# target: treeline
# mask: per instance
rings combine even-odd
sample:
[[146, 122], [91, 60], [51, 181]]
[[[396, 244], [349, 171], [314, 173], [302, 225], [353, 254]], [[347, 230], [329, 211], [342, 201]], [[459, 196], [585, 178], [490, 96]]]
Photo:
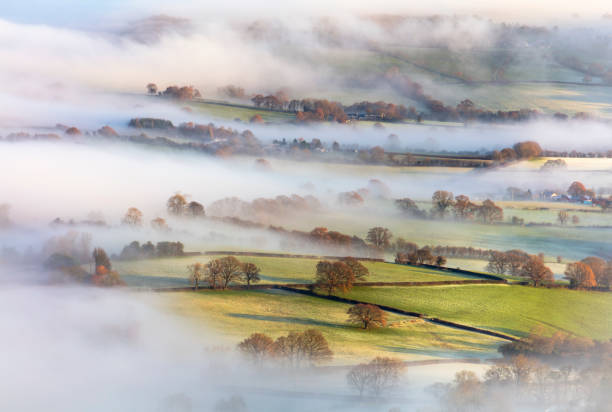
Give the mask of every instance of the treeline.
[[481, 204], [477, 204], [471, 201], [469, 197], [465, 195], [454, 196], [452, 192], [441, 190], [437, 190], [432, 196], [432, 207], [428, 213], [424, 210], [420, 209], [415, 201], [409, 198], [403, 198], [395, 200], [395, 205], [404, 215], [415, 218], [420, 218], [443, 219], [448, 215], [452, 214], [456, 220], [461, 220], [465, 221], [478, 220], [488, 224], [498, 222], [503, 220], [503, 209], [495, 204], [492, 200], [488, 199], [484, 200]]
[[491, 155], [492, 160], [501, 163], [507, 163], [519, 160], [532, 158], [541, 156], [543, 152], [542, 149], [538, 143], [533, 141], [518, 142], [511, 148], [505, 148], [500, 151], [494, 150]]
[[554, 279], [552, 271], [545, 265], [542, 256], [531, 255], [520, 250], [511, 250], [506, 252], [492, 251], [489, 256], [489, 260], [487, 265], [486, 270], [493, 273], [502, 274], [509, 274], [514, 276], [518, 276], [526, 278], [530, 280], [535, 287], [553, 283]]
[[256, 198], [250, 202], [244, 201], [236, 197], [223, 198], [214, 202], [208, 206], [208, 213], [212, 216], [217, 216], [222, 217], [226, 216], [250, 219], [256, 219], [291, 215], [292, 213], [301, 212], [315, 212], [321, 209], [321, 203], [316, 197], [309, 195], [303, 197], [295, 194], [289, 196], [281, 195], [274, 198]]
[[555, 332], [552, 336], [543, 336], [540, 331], [536, 331], [529, 334], [526, 338], [512, 342], [502, 344], [497, 350], [506, 357], [511, 357], [519, 355], [531, 356], [548, 361], [573, 360], [579, 360], [582, 362], [598, 362], [605, 358], [612, 359], [612, 340], [606, 341], [598, 341], [587, 338], [575, 336], [559, 331]]
[[183, 243], [179, 241], [175, 242], [165, 241], [158, 242], [154, 245], [150, 240], [141, 245], [139, 241], [134, 241], [124, 247], [117, 258], [123, 260], [130, 260], [154, 258], [173, 257], [180, 257], [185, 255]]

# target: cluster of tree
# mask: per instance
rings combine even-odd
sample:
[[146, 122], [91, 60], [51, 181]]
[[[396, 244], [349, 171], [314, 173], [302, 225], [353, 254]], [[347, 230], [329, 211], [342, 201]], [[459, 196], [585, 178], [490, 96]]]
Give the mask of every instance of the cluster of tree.
[[353, 285], [356, 281], [363, 281], [369, 274], [369, 270], [358, 260], [352, 257], [346, 257], [338, 261], [333, 262], [325, 260], [319, 261], [316, 267], [316, 274], [314, 286], [315, 289], [323, 291], [329, 295], [338, 292], [346, 293], [352, 289]]
[[554, 280], [553, 273], [544, 263], [542, 256], [531, 255], [521, 250], [511, 250], [506, 252], [492, 251], [490, 253], [487, 267], [487, 271], [499, 274], [508, 274], [528, 278], [536, 287], [545, 284], [551, 284]]
[[403, 105], [398, 105], [381, 101], [375, 102], [364, 101], [359, 103], [355, 103], [349, 106], [344, 108], [349, 118], [368, 120], [400, 121], [408, 118], [415, 119], [418, 117], [414, 107], [407, 108]]
[[[132, 227], [137, 228], [142, 227], [143, 223], [143, 213], [139, 209], [134, 207], [129, 207], [121, 221], [123, 225]], [[157, 217], [151, 220], [150, 224], [153, 229], [166, 232], [171, 231], [167, 223], [162, 217]]]
[[149, 83], [146, 87], [147, 93], [154, 95], [158, 94], [158, 95], [175, 99], [182, 100], [192, 100], [195, 98], [202, 98], [201, 94], [198, 89], [197, 89], [192, 86], [182, 86], [180, 87], [175, 85], [169, 86], [162, 92], [158, 90], [158, 86], [154, 83]]
[[166, 205], [167, 210], [170, 215], [177, 216], [182, 216], [196, 218], [205, 216], [205, 211], [204, 206], [200, 203], [196, 201], [187, 201], [188, 196], [177, 192], [167, 200]]
[[358, 364], [350, 369], [346, 377], [348, 385], [354, 390], [358, 392], [360, 397], [366, 394], [377, 397], [381, 396], [387, 391], [391, 389], [397, 385], [404, 371], [406, 366], [401, 360], [387, 357], [377, 357], [367, 363]]
[[0, 142], [16, 142], [39, 141], [56, 141], [61, 140], [60, 136], [54, 133], [38, 134], [31, 135], [25, 132], [19, 132], [15, 133], [11, 133], [4, 137], [0, 137]]
[[574, 336], [564, 332], [558, 331], [549, 336], [543, 335], [541, 330], [538, 329], [528, 335], [527, 337], [517, 341], [502, 344], [498, 349], [504, 356], [509, 358], [514, 356], [521, 355], [533, 357], [548, 361], [559, 361], [563, 359], [568, 359], [579, 360], [586, 362], [596, 363], [607, 358], [612, 359], [612, 340], [606, 341], [598, 341], [587, 338]]
[[90, 233], [73, 231], [75, 230], [71, 230], [64, 234], [52, 237], [46, 241], [42, 248], [42, 255], [45, 256], [56, 254], [67, 256], [79, 263], [88, 263], [91, 259], [91, 255], [92, 237]]
[[405, 264], [418, 265], [424, 264], [442, 266], [446, 265], [446, 259], [443, 255], [433, 256], [431, 247], [425, 246], [424, 248], [417, 249], [412, 252], [396, 252], [395, 263]]
[[590, 256], [578, 262], [571, 263], [566, 266], [565, 276], [570, 282], [570, 288], [597, 288], [609, 289], [612, 285], [612, 260], [607, 262], [603, 259], [594, 256]]
[[164, 137], [151, 138], [143, 133], [137, 136], [104, 136], [102, 137], [128, 142], [181, 150], [198, 151], [223, 157], [233, 154], [261, 155], [263, 151], [263, 146], [249, 129], [240, 132], [230, 128], [216, 127], [212, 124], [204, 125], [189, 123], [181, 124], [178, 129], [169, 121], [161, 119], [147, 118], [132, 118], [128, 126], [140, 129], [149, 129], [162, 130], [166, 133], [176, 134], [198, 140], [194, 142], [180, 142]]
[[309, 195], [303, 197], [295, 194], [288, 196], [281, 195], [274, 198], [257, 198], [250, 202], [244, 201], [235, 197], [221, 199], [214, 202], [207, 208], [210, 215], [220, 217], [227, 216], [267, 221], [272, 217], [287, 216], [300, 212], [315, 212], [321, 209], [321, 203], [316, 197]]
[[[431, 218], [438, 219], [443, 219], [452, 212], [454, 216], [457, 220], [470, 220], [477, 219], [484, 223], [492, 223], [503, 220], [503, 209], [488, 198], [479, 205], [471, 201], [467, 195], [461, 195], [454, 197], [452, 192], [438, 190], [432, 196], [432, 207], [430, 211]], [[407, 216], [418, 218], [427, 218], [427, 212], [419, 208], [415, 201], [409, 198], [403, 198], [395, 200], [395, 205]]]
[[285, 336], [281, 336], [274, 340], [266, 334], [256, 332], [238, 344], [238, 349], [241, 353], [260, 366], [263, 362], [276, 361], [287, 367], [297, 368], [307, 366], [311, 366], [331, 361], [333, 353], [330, 349], [327, 341], [320, 331], [314, 329], [310, 329], [302, 332], [291, 332]]
[[581, 221], [577, 215], [572, 215], [570, 216], [569, 212], [565, 210], [560, 210], [557, 215], [557, 219], [561, 225], [564, 225], [571, 220], [572, 224], [577, 224]]
[[177, 257], [184, 256], [184, 246], [180, 241], [174, 242], [165, 241], [159, 242], [156, 245], [149, 241], [141, 245], [138, 241], [134, 241], [127, 245], [123, 248], [118, 258], [124, 260], [144, 259], [158, 257]]
[[518, 142], [511, 148], [505, 148], [500, 151], [496, 150], [492, 152], [491, 157], [494, 161], [501, 163], [506, 163], [524, 159], [528, 159], [541, 156], [542, 154], [542, 150], [539, 144], [533, 141]]
[[540, 171], [546, 172], [550, 172], [559, 170], [563, 170], [567, 169], [567, 163], [562, 159], [549, 159], [540, 167]]
[[612, 398], [609, 391], [609, 382], [612, 377], [609, 360], [599, 365], [580, 366], [580, 370], [570, 364], [558, 365], [548, 364], [537, 359], [519, 355], [495, 363], [485, 373], [481, 380], [473, 371], [460, 371], [455, 376], [455, 380], [450, 384], [438, 384], [433, 388], [443, 403], [444, 410], [463, 411], [496, 410], [562, 410], [573, 404], [573, 410], [590, 411], [607, 410]]
[[233, 99], [244, 99], [246, 96], [245, 89], [242, 87], [235, 85], [230, 84], [224, 87], [218, 89], [218, 93], [221, 95], [226, 96]]
[[249, 262], [243, 263], [233, 256], [227, 256], [222, 258], [214, 259], [206, 263], [202, 263], [196, 262], [187, 266], [190, 281], [197, 290], [202, 282], [206, 282], [209, 288], [214, 289], [220, 288], [225, 290], [233, 283], [242, 282], [246, 283], [248, 289], [252, 284], [260, 281], [260, 268], [254, 264]]

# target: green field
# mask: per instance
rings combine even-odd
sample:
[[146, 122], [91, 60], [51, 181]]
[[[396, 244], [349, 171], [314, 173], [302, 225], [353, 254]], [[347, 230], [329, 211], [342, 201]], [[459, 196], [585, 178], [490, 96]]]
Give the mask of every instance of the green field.
[[386, 305], [483, 328], [498, 331], [519, 337], [525, 336], [536, 327], [542, 327], [546, 332], [563, 331], [581, 336], [604, 340], [612, 339], [612, 323], [608, 321], [612, 313], [612, 294], [601, 292], [591, 292], [503, 285], [468, 285], [464, 286], [449, 286], [398, 288], [387, 287], [355, 288], [346, 296], [359, 300]]
[[[222, 256], [207, 256], [206, 255], [176, 258], [152, 259], [128, 261], [113, 261], [113, 267], [130, 286], [137, 287], [167, 287], [188, 286], [187, 265], [196, 262], [204, 262]], [[261, 269], [261, 283], [312, 283], [314, 279], [315, 269], [319, 259], [242, 256], [236, 256], [240, 261], [256, 263]], [[379, 262], [362, 262], [362, 263], [371, 271], [367, 281], [388, 282], [406, 281], [419, 282], [454, 280], [461, 280], [472, 277], [449, 274], [426, 268], [418, 268]]]
[[190, 292], [160, 294], [165, 308], [183, 317], [188, 321], [201, 328], [204, 335], [209, 329], [221, 335], [226, 346], [232, 347], [253, 332], [263, 332], [275, 338], [288, 332], [316, 328], [323, 333], [335, 354], [335, 363], [355, 363], [377, 356], [394, 356], [413, 360], [431, 358], [491, 357], [501, 340], [432, 324], [416, 318], [389, 314], [387, 328], [366, 331], [347, 323], [346, 312], [350, 305], [279, 291], [213, 291], [207, 290], [196, 293]]

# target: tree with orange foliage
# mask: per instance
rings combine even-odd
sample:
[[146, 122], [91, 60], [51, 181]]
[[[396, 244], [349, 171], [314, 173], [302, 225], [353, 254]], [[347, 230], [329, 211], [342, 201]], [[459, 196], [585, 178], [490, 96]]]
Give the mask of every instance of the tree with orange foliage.
[[319, 261], [316, 267], [316, 275], [315, 288], [323, 290], [329, 295], [333, 295], [331, 294], [338, 290], [344, 293], [348, 292], [352, 288], [355, 278], [354, 274], [350, 267], [344, 262]]
[[570, 281], [570, 287], [575, 289], [580, 288], [589, 288], [594, 287], [597, 285], [595, 276], [590, 266], [582, 262], [575, 262], [567, 265], [565, 273], [565, 278]]
[[367, 329], [379, 327], [384, 327], [386, 324], [386, 316], [385, 312], [375, 305], [367, 304], [357, 304], [348, 309], [347, 313], [349, 316], [349, 321], [363, 325], [363, 329]]

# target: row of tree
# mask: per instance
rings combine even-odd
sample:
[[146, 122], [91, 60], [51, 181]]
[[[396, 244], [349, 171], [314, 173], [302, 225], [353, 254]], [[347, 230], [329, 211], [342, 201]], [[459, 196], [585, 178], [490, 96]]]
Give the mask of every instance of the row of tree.
[[238, 344], [238, 350], [249, 359], [260, 366], [267, 362], [275, 361], [286, 367], [297, 368], [319, 364], [331, 361], [334, 354], [330, 349], [327, 341], [320, 331], [313, 329], [309, 329], [302, 332], [290, 332], [288, 335], [279, 337], [275, 340], [263, 333], [255, 333], [251, 335]]
[[[489, 199], [484, 200], [481, 204], [473, 203], [468, 196], [464, 195], [454, 196], [452, 192], [441, 190], [437, 190], [432, 196], [432, 207], [429, 214], [430, 218], [443, 219], [452, 212], [454, 216], [458, 220], [472, 220], [476, 218], [485, 223], [493, 223], [503, 220], [503, 209]], [[395, 204], [403, 214], [416, 218], [428, 218], [427, 212], [419, 208], [415, 201], [409, 198], [404, 198], [395, 200]]]
[[198, 290], [202, 282], [206, 282], [209, 288], [214, 289], [226, 289], [233, 283], [244, 282], [249, 288], [252, 284], [260, 281], [260, 268], [254, 264], [249, 262], [243, 263], [233, 256], [227, 256], [222, 258], [214, 259], [206, 263], [202, 263], [196, 262], [187, 266], [190, 281], [193, 285], [195, 290]]
[[554, 277], [552, 272], [544, 263], [542, 256], [531, 255], [519, 250], [511, 250], [506, 252], [491, 251], [488, 263], [486, 270], [493, 273], [502, 274], [509, 274], [526, 278], [530, 280], [535, 287], [546, 284], [550, 284], [554, 282]]
[[139, 241], [134, 241], [127, 245], [123, 248], [118, 259], [125, 260], [145, 259], [157, 257], [177, 257], [184, 256], [184, 245], [179, 241], [173, 242], [163, 241], [153, 244], [150, 240], [141, 245]]

